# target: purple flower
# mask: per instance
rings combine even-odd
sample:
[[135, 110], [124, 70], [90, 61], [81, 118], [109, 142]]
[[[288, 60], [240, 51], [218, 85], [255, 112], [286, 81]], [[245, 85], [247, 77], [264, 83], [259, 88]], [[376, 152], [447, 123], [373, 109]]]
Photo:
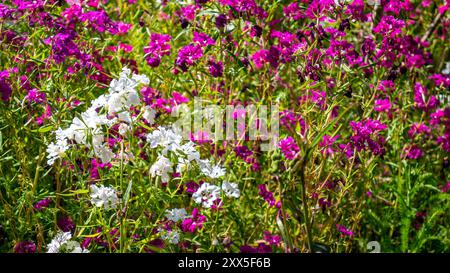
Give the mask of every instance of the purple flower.
[[153, 240], [148, 243], [150, 247], [145, 247], [144, 250], [149, 253], [154, 253], [159, 249], [163, 249], [165, 245], [163, 240], [159, 238]]
[[82, 22], [88, 22], [90, 27], [94, 30], [98, 31], [99, 32], [104, 32], [108, 30], [115, 32], [112, 21], [104, 10], [94, 10], [96, 11], [91, 10], [84, 13], [79, 16], [79, 20]]
[[57, 224], [60, 229], [65, 232], [74, 232], [76, 227], [76, 226], [72, 219], [68, 216], [63, 216], [58, 219]]
[[191, 193], [192, 194], [196, 192], [200, 186], [200, 185], [192, 181], [191, 181], [187, 183], [186, 184], [186, 191], [187, 193]]
[[445, 193], [450, 192], [450, 182], [447, 182], [447, 183], [443, 185], [440, 187], [441, 191], [441, 192]]
[[422, 134], [426, 134], [426, 135], [430, 134], [430, 128], [424, 124], [422, 123], [414, 123], [411, 127], [408, 132], [408, 135], [412, 138], [417, 135]]
[[355, 148], [359, 151], [364, 150], [368, 150], [372, 151], [375, 155], [379, 155], [383, 154], [385, 150], [383, 146], [384, 138], [378, 135], [380, 132], [388, 128], [386, 125], [377, 120], [366, 119], [359, 122], [351, 121], [350, 125], [353, 131], [353, 134], [350, 138], [350, 143], [347, 145], [340, 145], [341, 148], [344, 149], [347, 155], [353, 155], [353, 149]]
[[192, 22], [195, 18], [195, 14], [197, 7], [196, 5], [188, 5], [180, 8], [176, 13], [180, 19], [183, 25], [183, 22]]
[[46, 94], [42, 92], [39, 92], [36, 88], [29, 90], [27, 96], [24, 98], [26, 99], [30, 102], [41, 103], [46, 101]]
[[261, 49], [253, 54], [250, 58], [253, 62], [254, 64], [257, 69], [261, 69], [265, 62], [266, 62], [268, 51], [263, 49]]
[[226, 15], [224, 14], [219, 14], [216, 18], [215, 22], [215, 26], [220, 29], [224, 28], [226, 25], [228, 20], [227, 19]]
[[375, 100], [375, 105], [374, 110], [378, 112], [389, 112], [391, 108], [391, 104], [388, 98], [384, 99], [379, 99]]
[[319, 143], [319, 147], [323, 148], [322, 152], [325, 156], [330, 155], [331, 155], [335, 152], [332, 146], [334, 143], [339, 137], [339, 135], [334, 136], [336, 137], [331, 137], [327, 135], [324, 135], [321, 142]]
[[184, 72], [188, 71], [188, 67], [194, 65], [194, 62], [199, 59], [203, 56], [203, 51], [202, 47], [198, 44], [190, 44], [181, 48], [175, 61], [175, 64]]
[[50, 198], [46, 198], [42, 200], [41, 200], [34, 205], [34, 208], [38, 210], [42, 210], [43, 208], [47, 208], [49, 206], [52, 201]]
[[281, 237], [277, 235], [273, 235], [268, 231], [267, 230], [263, 232], [264, 236], [264, 240], [270, 245], [274, 245], [278, 246], [281, 242]]
[[15, 253], [35, 253], [36, 251], [36, 246], [34, 242], [30, 241], [21, 241], [23, 242], [19, 242], [15, 245], [14, 250]]
[[423, 156], [423, 152], [418, 146], [414, 145], [412, 145], [412, 146], [408, 148], [409, 147], [405, 148], [406, 152], [407, 152], [406, 157], [410, 159], [417, 159]]
[[280, 201], [276, 202], [272, 192], [267, 189], [267, 185], [266, 184], [262, 184], [258, 186], [259, 191], [259, 195], [263, 197], [264, 200], [268, 203], [270, 207], [276, 206], [277, 208], [281, 207], [281, 203]]
[[401, 34], [402, 30], [405, 26], [405, 25], [404, 21], [395, 19], [395, 17], [391, 16], [384, 16], [378, 24], [373, 30], [374, 33], [377, 33], [382, 35], [385, 36], [393, 38], [398, 35]]
[[299, 149], [295, 141], [292, 137], [290, 137], [290, 136], [286, 138], [281, 140], [278, 145], [279, 145], [283, 154], [286, 158], [290, 160], [294, 159], [296, 155], [299, 151]]
[[204, 33], [194, 32], [193, 35], [193, 42], [194, 44], [198, 44], [203, 47], [211, 45], [212, 46], [216, 45], [215, 44], [215, 42], [211, 37]]
[[215, 77], [221, 77], [223, 74], [223, 65], [221, 61], [215, 62], [217, 61], [211, 60], [209, 62], [209, 70], [212, 76]]
[[169, 43], [171, 40], [171, 36], [166, 34], [151, 33], [150, 37], [150, 41], [149, 46], [144, 48], [144, 52], [146, 55], [145, 59], [148, 65], [152, 67], [156, 67], [159, 66], [162, 57], [166, 55], [170, 55], [170, 51], [171, 47]]
[[11, 86], [9, 84], [6, 80], [6, 79], [0, 77], [0, 91], [1, 99], [6, 102], [7, 101], [9, 101], [11, 96], [12, 92]]
[[428, 93], [427, 89], [420, 83], [418, 81], [415, 85], [414, 90], [414, 98], [415, 106], [419, 109], [424, 111], [428, 111], [432, 109], [437, 107], [439, 102], [438, 101], [435, 96], [430, 96], [428, 99]]
[[339, 232], [344, 236], [350, 236], [348, 237], [354, 236], [354, 233], [349, 229], [342, 225], [338, 224], [336, 225], [338, 232]]
[[271, 246], [264, 243], [259, 243], [257, 247], [253, 247], [248, 245], [244, 245], [240, 247], [240, 252], [243, 253], [270, 253], [272, 252], [272, 248]]

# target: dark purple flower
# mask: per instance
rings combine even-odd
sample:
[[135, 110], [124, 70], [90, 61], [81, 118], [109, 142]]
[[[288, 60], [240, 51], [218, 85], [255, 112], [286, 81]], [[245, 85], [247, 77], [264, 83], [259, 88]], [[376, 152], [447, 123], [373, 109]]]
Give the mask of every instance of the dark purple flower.
[[9, 101], [11, 96], [12, 92], [11, 86], [9, 84], [5, 79], [1, 78], [0, 79], [0, 89], [1, 99], [6, 102], [7, 101]]
[[66, 232], [74, 232], [76, 227], [76, 226], [72, 219], [68, 216], [64, 216], [60, 218], [59, 218], [57, 222], [58, 227], [63, 231]]
[[209, 62], [209, 70], [212, 76], [215, 77], [221, 77], [223, 74], [223, 65], [221, 61], [215, 62], [217, 61], [211, 60]]
[[225, 27], [227, 23], [227, 18], [225, 14], [219, 14], [216, 18], [215, 22], [215, 26], [220, 29]]
[[36, 251], [36, 246], [34, 242], [30, 241], [21, 241], [23, 242], [19, 242], [15, 245], [14, 250], [15, 253], [35, 253]]

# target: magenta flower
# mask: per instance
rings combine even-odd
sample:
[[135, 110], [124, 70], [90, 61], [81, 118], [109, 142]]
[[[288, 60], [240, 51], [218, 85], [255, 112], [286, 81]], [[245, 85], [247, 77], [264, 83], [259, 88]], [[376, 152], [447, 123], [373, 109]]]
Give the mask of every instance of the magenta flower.
[[387, 126], [379, 121], [377, 120], [367, 119], [359, 122], [351, 121], [350, 125], [353, 131], [353, 135], [350, 137], [350, 141], [348, 145], [339, 145], [346, 152], [347, 156], [353, 154], [353, 149], [355, 148], [359, 151], [364, 150], [368, 150], [372, 151], [376, 155], [380, 155], [384, 153], [384, 149], [383, 145], [385, 141], [384, 138], [379, 135], [379, 133], [387, 128]]
[[171, 47], [169, 43], [171, 40], [171, 36], [166, 34], [151, 33], [150, 37], [150, 41], [149, 46], [144, 48], [144, 52], [146, 55], [145, 59], [148, 65], [152, 67], [157, 67], [160, 63], [163, 56], [170, 55], [170, 51]]
[[290, 160], [294, 159], [296, 155], [299, 151], [299, 149], [295, 141], [292, 137], [290, 137], [290, 136], [286, 138], [281, 140], [278, 145], [279, 145], [283, 154], [286, 158]]
[[214, 46], [215, 44], [215, 42], [211, 37], [204, 33], [194, 32], [193, 35], [193, 42], [194, 44], [198, 44], [203, 47], [210, 46], [208, 45]]
[[50, 198], [45, 198], [45, 199], [38, 201], [33, 207], [38, 210], [41, 210], [45, 208], [49, 207], [49, 206], [52, 201]]
[[215, 26], [219, 29], [221, 29], [225, 27], [228, 22], [227, 16], [224, 14], [220, 14], [216, 17], [215, 22]]
[[390, 16], [384, 16], [378, 24], [373, 30], [374, 33], [376, 33], [389, 37], [394, 38], [398, 35], [401, 34], [402, 30], [405, 26], [405, 22], [402, 20], [398, 20], [394, 18], [396, 17]]
[[267, 189], [267, 185], [265, 184], [260, 184], [258, 187], [259, 191], [259, 195], [263, 197], [264, 200], [268, 203], [270, 207], [277, 206], [275, 207], [279, 208], [281, 207], [281, 203], [280, 201], [276, 202], [272, 192]]
[[203, 50], [201, 46], [197, 44], [190, 44], [181, 48], [175, 61], [176, 66], [178, 66], [183, 72], [187, 71], [189, 66], [193, 66], [196, 60], [200, 59], [203, 55]]
[[411, 146], [406, 148], [405, 149], [406, 153], [406, 157], [410, 159], [417, 159], [423, 156], [423, 152], [418, 146], [414, 145]]
[[4, 101], [9, 101], [12, 93], [12, 90], [10, 85], [6, 80], [6, 79], [0, 77], [0, 91], [1, 99]]
[[183, 221], [181, 225], [183, 232], [187, 232], [194, 233], [196, 229], [201, 230], [203, 226], [203, 224], [206, 220], [206, 218], [205, 216], [198, 213], [198, 208], [194, 208], [192, 212], [192, 217], [188, 218]]
[[435, 96], [429, 96], [428, 98], [428, 93], [427, 89], [420, 83], [418, 81], [415, 85], [414, 90], [414, 98], [415, 106], [419, 109], [424, 111], [428, 111], [437, 107], [439, 102], [437, 100]]
[[408, 132], [409, 137], [413, 138], [413, 137], [417, 135], [424, 134], [426, 135], [430, 134], [430, 128], [424, 124], [422, 123], [414, 123], [411, 127]]
[[27, 96], [24, 98], [26, 99], [30, 102], [41, 103], [46, 101], [46, 94], [42, 92], [39, 92], [36, 88], [29, 90]]
[[322, 151], [322, 152], [325, 156], [330, 155], [332, 155], [335, 151], [332, 147], [334, 143], [339, 137], [339, 135], [334, 136], [336, 137], [331, 137], [327, 135], [324, 135], [321, 142], [319, 143], [319, 147], [324, 149]]
[[354, 236], [354, 233], [349, 229], [342, 225], [338, 224], [336, 225], [338, 232], [340, 232], [343, 236], [347, 236], [351, 237]]
[[268, 231], [267, 230], [263, 232], [264, 236], [264, 240], [270, 245], [273, 245], [278, 246], [281, 242], [281, 237], [277, 235], [273, 235]]
[[391, 108], [391, 104], [389, 98], [385, 98], [387, 99], [379, 99], [375, 100], [375, 105], [374, 110], [378, 112], [384, 112], [388, 113], [389, 112]]

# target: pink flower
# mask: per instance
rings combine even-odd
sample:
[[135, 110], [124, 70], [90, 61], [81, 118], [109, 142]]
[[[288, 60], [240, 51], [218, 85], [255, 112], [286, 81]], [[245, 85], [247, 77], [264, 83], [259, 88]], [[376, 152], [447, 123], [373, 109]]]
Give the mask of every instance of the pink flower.
[[384, 112], [388, 113], [389, 112], [391, 108], [391, 104], [389, 98], [385, 98], [387, 99], [379, 99], [375, 100], [375, 105], [374, 110], [378, 112]]

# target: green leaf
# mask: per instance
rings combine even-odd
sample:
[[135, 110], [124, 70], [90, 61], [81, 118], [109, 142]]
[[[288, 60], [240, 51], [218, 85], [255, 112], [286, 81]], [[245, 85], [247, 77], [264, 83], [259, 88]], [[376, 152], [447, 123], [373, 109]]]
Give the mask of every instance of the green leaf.
[[31, 130], [31, 132], [45, 133], [51, 131], [53, 129], [53, 125], [49, 125], [49, 126], [40, 127], [39, 129]]

